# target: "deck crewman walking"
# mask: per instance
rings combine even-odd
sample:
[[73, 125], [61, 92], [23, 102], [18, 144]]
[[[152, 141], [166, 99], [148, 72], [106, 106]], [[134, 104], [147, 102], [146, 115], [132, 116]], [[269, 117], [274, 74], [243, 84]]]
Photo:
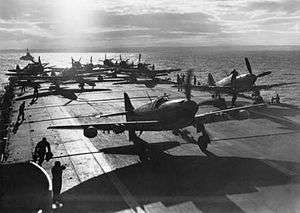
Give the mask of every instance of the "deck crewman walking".
[[[38, 164], [41, 165], [45, 159], [45, 156], [47, 161], [51, 159], [52, 157], [52, 155], [50, 145], [46, 138], [44, 136], [43, 139], [39, 142], [37, 144], [34, 151], [33, 157], [33, 161], [38, 161]], [[46, 151], [47, 148], [47, 153]]]
[[58, 203], [60, 201], [59, 197], [62, 185], [62, 173], [63, 171], [66, 167], [63, 165], [58, 161], [57, 160], [51, 170], [52, 174], [52, 178], [53, 192], [53, 203]]

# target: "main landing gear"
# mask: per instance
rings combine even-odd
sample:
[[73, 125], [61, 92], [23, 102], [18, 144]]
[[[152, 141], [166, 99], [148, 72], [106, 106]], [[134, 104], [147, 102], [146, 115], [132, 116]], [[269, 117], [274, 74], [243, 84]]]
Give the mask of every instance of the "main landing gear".
[[207, 149], [208, 144], [212, 143], [211, 142], [210, 138], [206, 130], [204, 125], [200, 123], [201, 124], [196, 124], [196, 126], [197, 132], [201, 132], [202, 134], [202, 136], [199, 136], [198, 141], [197, 139], [197, 143], [199, 147], [201, 150], [202, 151], [206, 151]]
[[225, 99], [220, 96], [220, 94], [214, 94], [216, 95], [212, 95], [213, 102], [213, 106], [214, 106], [221, 109], [226, 109], [227, 107]]
[[205, 132], [204, 134], [202, 131], [202, 136], [198, 136], [200, 137], [198, 138], [197, 143], [199, 147], [202, 151], [206, 151], [207, 149], [208, 144], [212, 142], [211, 141], [208, 134]]

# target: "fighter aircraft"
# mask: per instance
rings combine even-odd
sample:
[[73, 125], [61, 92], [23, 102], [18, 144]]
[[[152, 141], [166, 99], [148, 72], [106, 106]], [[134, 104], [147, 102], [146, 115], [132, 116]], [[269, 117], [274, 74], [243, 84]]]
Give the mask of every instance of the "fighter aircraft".
[[127, 93], [124, 93], [125, 112], [114, 113], [112, 114], [103, 115], [100, 117], [108, 117], [124, 115], [126, 116], [126, 122], [98, 123], [94, 123], [78, 125], [49, 126], [48, 129], [83, 129], [84, 137], [93, 138], [97, 136], [97, 130], [108, 131], [112, 130], [116, 134], [121, 133], [125, 131], [129, 131], [129, 140], [134, 142], [137, 136], [135, 132], [140, 130], [140, 134], [144, 131], [160, 131], [173, 130], [173, 134], [177, 134], [179, 129], [189, 126], [194, 126], [198, 132], [202, 132], [202, 136], [199, 137], [198, 144], [201, 150], [206, 150], [208, 143], [210, 143], [210, 138], [204, 126], [205, 123], [215, 122], [217, 118], [224, 118], [224, 113], [231, 113], [236, 115], [240, 119], [248, 119], [248, 112], [244, 110], [255, 106], [256, 105], [233, 108], [195, 115], [198, 111], [199, 106], [195, 101], [191, 100], [191, 88], [190, 81], [193, 70], [189, 70], [187, 77], [187, 82], [185, 85], [185, 99], [169, 100], [167, 96], [160, 97], [150, 102], [135, 109], [133, 106]]
[[169, 79], [171, 78], [161, 79], [163, 78], [158, 78], [142, 79], [132, 78], [134, 77], [130, 76], [127, 79], [125, 76], [125, 81], [122, 81], [113, 83], [113, 85], [133, 84], [140, 84], [144, 85], [148, 88], [153, 88], [159, 84], [175, 84], [175, 82], [173, 82]]
[[7, 70], [11, 73], [6, 73], [6, 75], [11, 76], [21, 77], [22, 76], [32, 76], [43, 75], [47, 75], [47, 72], [51, 72], [49, 69], [53, 68], [51, 67], [47, 67], [48, 63], [42, 63], [40, 57], [38, 57], [38, 62], [36, 62], [33, 60], [32, 59], [32, 63], [30, 63], [22, 69], [21, 69], [19, 65], [16, 66], [16, 69], [11, 70]]
[[133, 78], [152, 78], [152, 79], [159, 76], [167, 76], [169, 73], [177, 71], [181, 71], [181, 69], [161, 69], [159, 70], [155, 69], [155, 65], [154, 64], [152, 65], [148, 63], [142, 63], [141, 60], [141, 54], [139, 54], [138, 64], [136, 65], [132, 64], [132, 67], [128, 68], [120, 68], [116, 70], [117, 73], [130, 75]]
[[114, 68], [112, 74], [113, 77], [117, 77], [118, 74], [131, 76], [130, 77], [133, 79], [140, 78], [150, 78], [152, 79], [159, 76], [166, 76], [170, 73], [175, 71], [179, 71], [182, 69], [165, 69], [159, 70], [155, 69], [155, 65], [150, 66], [151, 64], [141, 62], [141, 54], [139, 54], [138, 64], [130, 63], [128, 63], [129, 59], [123, 60], [121, 54], [120, 57], [120, 61], [113, 62], [114, 59], [107, 59], [105, 53], [105, 60], [103, 60], [103, 67], [107, 67]]
[[128, 63], [129, 59], [127, 59], [123, 60], [121, 54], [119, 56], [119, 60], [117, 60], [113, 58], [107, 59], [106, 54], [105, 55], [105, 59], [103, 60], [98, 60], [103, 62], [103, 65], [98, 66], [100, 67], [107, 68], [117, 68], [121, 69], [121, 68], [123, 69], [134, 68], [134, 63], [132, 62], [133, 63]]
[[[51, 85], [48, 90], [40, 92], [39, 92], [38, 96], [41, 97], [43, 97], [53, 95], [60, 95], [65, 98], [69, 99], [73, 101], [78, 99], [78, 96], [74, 93], [96, 92], [94, 91], [108, 91], [111, 89], [73, 89], [65, 87], [62, 87], [58, 85]], [[26, 95], [15, 99], [18, 100], [16, 101], [21, 100], [31, 99], [35, 96], [31, 94], [30, 95]]]
[[271, 74], [270, 71], [259, 73], [261, 74], [255, 75], [252, 71], [252, 69], [248, 58], [245, 58], [245, 62], [249, 73], [247, 74], [240, 74], [234, 69], [230, 74], [230, 75], [216, 82], [213, 77], [211, 73], [208, 74], [208, 85], [203, 85], [193, 86], [193, 90], [207, 91], [211, 92], [214, 100], [221, 100], [221, 94], [223, 93], [232, 95], [232, 106], [234, 106], [236, 100], [240, 93], [247, 92], [252, 92], [256, 99], [262, 101], [262, 99], [259, 93], [260, 90], [264, 90], [284, 85], [291, 84], [289, 83], [281, 83], [265, 85], [254, 85], [258, 78]]
[[26, 51], [26, 55], [20, 57], [20, 60], [24, 60], [33, 61], [34, 59], [34, 58], [30, 53], [27, 47]]

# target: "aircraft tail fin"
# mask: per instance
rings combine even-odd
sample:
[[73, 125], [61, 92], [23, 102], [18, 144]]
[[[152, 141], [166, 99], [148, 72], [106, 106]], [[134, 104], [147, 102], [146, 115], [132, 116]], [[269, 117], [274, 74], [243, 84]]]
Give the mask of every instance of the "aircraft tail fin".
[[124, 99], [125, 107], [125, 111], [131, 113], [129, 112], [133, 112], [134, 108], [127, 93], [124, 93]]
[[211, 86], [215, 86], [215, 84], [216, 86], [215, 81], [211, 73], [208, 73], [208, 85]]
[[[131, 121], [130, 116], [133, 112], [134, 108], [127, 93], [124, 93], [124, 99], [126, 115], [126, 121]], [[128, 131], [129, 141], [134, 141], [137, 136], [136, 137], [135, 131], [136, 130], [132, 129]]]

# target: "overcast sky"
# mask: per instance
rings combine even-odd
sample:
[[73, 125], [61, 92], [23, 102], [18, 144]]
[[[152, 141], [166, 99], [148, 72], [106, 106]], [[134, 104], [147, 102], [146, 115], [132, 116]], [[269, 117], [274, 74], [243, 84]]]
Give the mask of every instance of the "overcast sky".
[[221, 45], [300, 45], [300, 0], [100, 0], [0, 0], [0, 49], [27, 48], [59, 48], [82, 47], [124, 47], [129, 46], [133, 47], [146, 46], [197, 46], [206, 45], [210, 46]]

